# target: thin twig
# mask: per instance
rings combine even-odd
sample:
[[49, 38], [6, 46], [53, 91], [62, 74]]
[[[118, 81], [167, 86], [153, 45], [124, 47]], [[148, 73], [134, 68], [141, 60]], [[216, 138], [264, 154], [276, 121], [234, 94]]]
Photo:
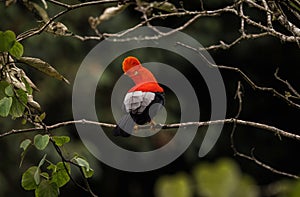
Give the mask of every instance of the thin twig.
[[[272, 22], [272, 16], [270, 12], [266, 12], [267, 18], [267, 26], [271, 29], [273, 29]], [[267, 0], [262, 0], [264, 8], [267, 10], [270, 10], [268, 5], [266, 1]]]
[[[245, 36], [246, 35], [245, 30], [245, 19], [243, 18], [241, 18], [240, 30], [240, 34], [241, 32], [242, 36]], [[243, 9], [243, 5], [242, 2], [239, 6], [239, 15], [244, 15]]]
[[56, 151], [60, 157], [63, 163], [65, 169], [71, 181], [79, 188], [87, 192], [89, 192], [89, 190], [78, 183], [74, 180], [69, 171], [65, 163], [65, 162], [70, 163], [74, 165], [79, 168], [81, 168], [81, 167], [74, 163], [68, 160], [64, 157], [62, 152], [60, 148], [56, 145], [54, 141], [52, 139], [50, 140]]
[[177, 44], [194, 51], [201, 55], [204, 60], [212, 67], [214, 67], [220, 69], [233, 71], [239, 74], [254, 90], [258, 90], [266, 92], [268, 92], [284, 101], [293, 107], [300, 109], [300, 104], [298, 104], [294, 102], [284, 95], [280, 93], [275, 89], [273, 88], [260, 86], [258, 85], [253, 81], [240, 69], [236, 67], [225, 66], [223, 65], [218, 65], [214, 63], [209, 61], [201, 52], [202, 51], [201, 49], [197, 49], [189, 45], [179, 42], [177, 42]]
[[238, 104], [239, 102], [238, 109], [237, 113], [235, 117], [237, 119], [238, 119], [242, 110], [242, 93], [243, 95], [242, 90], [242, 85], [240, 81], [238, 81], [238, 84], [236, 92], [235, 99], [238, 99]]
[[293, 87], [287, 80], [284, 80], [278, 76], [278, 74], [279, 68], [277, 68], [274, 74], [275, 78], [287, 86], [287, 87], [291, 92], [295, 94], [295, 98], [296, 96], [299, 100], [300, 99], [300, 95]]
[[[240, 114], [242, 110], [242, 94], [241, 87], [241, 83], [239, 80], [238, 84], [235, 97], [236, 98], [238, 99], [238, 109], [237, 113], [235, 117], [236, 119], [239, 118]], [[234, 152], [234, 153], [236, 156], [238, 152], [235, 146], [234, 139], [234, 135], [236, 128], [237, 125], [235, 121], [233, 124], [233, 127], [231, 131], [230, 137], [231, 147]]]
[[300, 177], [296, 175], [284, 172], [276, 169], [262, 162], [255, 158], [253, 153], [254, 149], [252, 149], [251, 152], [251, 156], [243, 154], [244, 153], [236, 152], [235, 154], [246, 159], [250, 160], [254, 162], [260, 166], [266, 169], [271, 171], [271, 172], [285, 176], [292, 178], [294, 178], [299, 179]]
[[[202, 7], [200, 11], [189, 11], [184, 9], [180, 9], [176, 12], [154, 15], [149, 18], [147, 17], [136, 25], [120, 33], [103, 33], [92, 36], [82, 36], [74, 34], [65, 35], [76, 38], [82, 41], [89, 40], [96, 40], [100, 41], [104, 39], [109, 39], [116, 42], [121, 42], [133, 40], [154, 40], [163, 36], [167, 36], [184, 29], [191, 25], [195, 21], [200, 18], [207, 17], [207, 16], [211, 17], [227, 13], [231, 13], [239, 17], [241, 24], [240, 30], [242, 35], [230, 44], [226, 44], [220, 40], [221, 45], [215, 45], [207, 46], [208, 49], [227, 49], [242, 40], [267, 36], [273, 36], [278, 38], [283, 41], [294, 42], [298, 43], [300, 40], [299, 31], [297, 27], [285, 19], [283, 25], [288, 24], [288, 27], [294, 32], [292, 36], [276, 31], [272, 26], [272, 17], [273, 11], [271, 10], [272, 6], [267, 5], [272, 2], [263, 1], [263, 7], [254, 1], [248, 0], [241, 0], [235, 2], [231, 5], [219, 9], [211, 10], [204, 10]], [[158, 36], [152, 36], [138, 37], [122, 39], [121, 37], [131, 32], [144, 25], [150, 26], [150, 22], [156, 20], [163, 19], [176, 16], [178, 17], [183, 16], [194, 16], [182, 25], [168, 32], [159, 32]], [[33, 30], [29, 33], [18, 36], [18, 40], [20, 41], [33, 36], [42, 32], [56, 19], [61, 16], [72, 10], [88, 6], [119, 2], [116, 0], [109, 0], [93, 1], [75, 4], [68, 4], [53, 0], [49, 0], [47, 1], [65, 9], [54, 16], [46, 23], [42, 26]], [[254, 21], [251, 17], [244, 14], [243, 10], [243, 6], [245, 3], [249, 6], [254, 7], [259, 10], [265, 12], [267, 19], [267, 25], [264, 25], [260, 22]], [[245, 23], [261, 30], [263, 33], [246, 35]], [[279, 16], [278, 21], [284, 21], [280, 18]]]

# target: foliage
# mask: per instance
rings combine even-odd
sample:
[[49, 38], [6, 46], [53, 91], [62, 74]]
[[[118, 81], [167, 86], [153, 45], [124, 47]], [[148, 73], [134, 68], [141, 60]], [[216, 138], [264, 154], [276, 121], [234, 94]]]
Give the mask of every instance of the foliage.
[[241, 196], [248, 197], [254, 197], [258, 196], [258, 191], [253, 180], [249, 176], [242, 175], [238, 167], [232, 160], [226, 159], [220, 159], [215, 164], [203, 163], [199, 164], [194, 170], [194, 175], [196, 180], [197, 186], [197, 192], [200, 196], [202, 195], [210, 197], [237, 197]]
[[192, 197], [193, 195], [192, 189], [193, 189], [191, 181], [191, 177], [185, 173], [181, 172], [178, 173], [172, 176], [163, 176], [158, 179], [156, 183], [156, 196], [159, 197], [166, 197], [170, 196], [177, 197]]
[[[198, 164], [194, 169], [192, 175], [193, 176], [182, 173], [179, 173], [172, 176], [164, 176], [159, 179], [156, 184], [156, 193], [158, 197], [162, 197], [173, 196], [187, 197], [194, 196], [195, 193], [197, 196], [218, 197], [258, 197], [258, 189], [253, 179], [248, 176], [241, 174], [237, 165], [232, 160], [228, 159], [220, 159], [215, 163], [211, 164], [206, 162]], [[193, 182], [190, 180], [194, 180]]]
[[14, 32], [10, 30], [8, 30], [4, 32], [0, 31], [0, 52], [7, 52], [14, 57], [18, 59], [19, 58], [23, 55], [23, 45], [19, 42], [16, 40], [16, 36]]
[[[194, 167], [191, 174], [188, 174], [184, 172], [179, 172], [173, 175], [166, 175], [162, 176], [156, 181], [155, 188], [155, 193], [157, 197], [170, 197], [168, 196], [181, 197], [201, 196], [210, 197], [254, 197], [263, 196], [257, 184], [252, 177], [241, 172], [238, 165], [232, 159], [226, 158], [222, 158], [213, 163], [201, 162]], [[300, 180], [282, 180], [272, 184], [268, 190], [264, 191], [267, 195], [281, 197], [296, 197], [300, 195]]]
[[26, 65], [31, 66], [46, 74], [50, 76], [69, 83], [67, 79], [65, 78], [50, 65], [47, 63], [37, 58], [27, 57], [22, 57], [23, 53], [23, 47], [21, 43], [17, 41], [14, 31], [8, 30], [4, 32], [0, 31], [0, 69], [1, 73], [0, 82], [0, 116], [5, 117], [11, 115], [14, 119], [22, 116], [25, 120], [29, 120], [35, 122], [41, 122], [43, 118], [39, 117], [41, 109], [39, 103], [33, 100], [33, 89], [38, 90], [36, 86], [32, 81], [21, 68], [16, 66], [16, 63], [22, 63]]
[[[47, 75], [63, 81], [69, 84], [68, 80], [49, 64], [41, 59], [32, 57], [22, 57], [23, 53], [23, 45], [17, 40], [14, 31], [8, 30], [4, 32], [0, 31], [0, 110], [0, 116], [5, 117], [9, 115], [14, 119], [22, 117], [24, 125], [28, 121], [29, 121], [39, 127], [43, 127], [44, 125], [43, 121], [46, 115], [44, 111], [42, 114], [40, 104], [33, 100], [33, 90], [39, 90], [28, 76], [26, 75], [24, 70], [19, 67], [18, 68], [16, 63], [20, 63], [34, 68]], [[54, 197], [59, 195], [59, 188], [63, 186], [69, 182], [71, 174], [70, 164], [77, 165], [82, 169], [85, 178], [89, 178], [93, 176], [93, 171], [86, 160], [77, 156], [68, 161], [64, 161], [54, 164], [47, 160], [46, 159], [46, 153], [40, 161], [38, 166], [30, 166], [23, 174], [21, 184], [25, 190], [35, 190], [35, 197]], [[57, 150], [70, 141], [70, 136], [52, 136], [46, 131], [46, 135], [38, 134], [34, 136], [34, 139], [26, 139], [21, 142], [19, 147], [23, 149], [21, 155], [21, 159], [20, 166], [21, 166], [28, 151], [30, 146], [34, 146], [37, 150], [42, 151], [48, 146], [49, 142], [51, 142]], [[42, 171], [41, 167], [46, 163], [48, 163], [47, 170], [51, 172], [50, 175], [47, 171]], [[59, 155], [63, 158], [63, 155]]]
[[[70, 181], [71, 172], [71, 168], [70, 164], [77, 165], [82, 168], [83, 171], [86, 178], [92, 177], [93, 173], [93, 169], [91, 169], [89, 164], [86, 160], [82, 158], [77, 155], [73, 157], [70, 161], [62, 161], [55, 164], [46, 159], [47, 154], [45, 154], [37, 166], [32, 166], [27, 169], [23, 174], [21, 183], [22, 187], [26, 190], [35, 190], [35, 197], [44, 196], [53, 197], [58, 196], [59, 192], [59, 188], [63, 187], [66, 184]], [[52, 142], [55, 146], [60, 147], [69, 142], [70, 138], [67, 136], [51, 136], [48, 134], [43, 135], [39, 134], [35, 135], [33, 140], [27, 138], [20, 143], [20, 148], [24, 149], [21, 155], [21, 166], [25, 156], [30, 146], [34, 146], [37, 150], [42, 151], [48, 146], [49, 142]], [[42, 168], [45, 164], [47, 171], [43, 171]]]
[[51, 175], [50, 176], [47, 172], [43, 172], [42, 173], [41, 168], [45, 161], [46, 157], [46, 155], [45, 155], [40, 162], [38, 166], [32, 166], [29, 168], [23, 173], [21, 185], [26, 190], [35, 190], [35, 195], [36, 197], [40, 196], [44, 196], [53, 197], [58, 196], [59, 192], [59, 188], [63, 186], [70, 181], [70, 177], [67, 175], [71, 173], [70, 169], [70, 165], [67, 163], [60, 162], [56, 164], [57, 165], [48, 162], [49, 164], [47, 168], [47, 169], [51, 171]]

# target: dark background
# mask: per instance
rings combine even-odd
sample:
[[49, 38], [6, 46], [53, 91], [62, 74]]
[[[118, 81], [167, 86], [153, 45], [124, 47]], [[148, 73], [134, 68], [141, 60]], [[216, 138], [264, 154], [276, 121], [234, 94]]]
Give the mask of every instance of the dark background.
[[[90, 154], [81, 142], [74, 127], [70, 126], [54, 130], [59, 134], [66, 134], [71, 136], [71, 141], [65, 148], [67, 152], [78, 152], [87, 158], [95, 172], [94, 177], [90, 180], [93, 190], [101, 196], [154, 196], [154, 186], [159, 177], [163, 175], [171, 175], [183, 171], [189, 174], [197, 164], [206, 161], [214, 162], [221, 158], [226, 157], [232, 158], [239, 166], [242, 172], [253, 177], [257, 185], [262, 188], [267, 185], [287, 178], [273, 173], [247, 160], [235, 156], [230, 146], [230, 133], [233, 125], [225, 125], [222, 134], [211, 152], [203, 158], [198, 158], [197, 155], [205, 127], [200, 128], [195, 140], [186, 152], [172, 163], [158, 170], [140, 173], [123, 172], [112, 168], [100, 162]], [[47, 125], [68, 120], [72, 120], [72, 84], [82, 60], [98, 42], [94, 41], [82, 42], [73, 38], [56, 36], [46, 33], [24, 40], [25, 56], [39, 57], [52, 65], [70, 81], [71, 85], [67, 85], [25, 66], [21, 66], [37, 85], [41, 91], [35, 93], [35, 97], [47, 115], [45, 121]], [[285, 43], [272, 36], [244, 41], [227, 50], [208, 51], [217, 64], [237, 67], [244, 71], [257, 85], [276, 88], [280, 92], [284, 92], [285, 86], [273, 77], [275, 70], [279, 67], [279, 75], [290, 82], [297, 90], [299, 82], [299, 47], [294, 43]], [[234, 99], [238, 81], [242, 81], [243, 99], [243, 108], [240, 119], [265, 123], [298, 134], [299, 127], [298, 123], [299, 111], [271, 94], [252, 89], [238, 74], [231, 71], [221, 70], [227, 93], [227, 118], [234, 117], [238, 109], [238, 102]], [[239, 151], [250, 154], [251, 149], [255, 148], [254, 154], [260, 160], [280, 170], [295, 174], [299, 174], [300, 161], [298, 157], [299, 142], [284, 137], [280, 138], [273, 133], [259, 129], [242, 126], [238, 126], [235, 133], [235, 144]], [[0, 138], [0, 196], [12, 195], [33, 196], [32, 192], [27, 192], [22, 189], [20, 183], [22, 174], [30, 165], [37, 165], [43, 154], [31, 148], [26, 156], [23, 166], [19, 169], [20, 153], [19, 144], [23, 139], [32, 137], [35, 133], [27, 133]], [[216, 44], [221, 40], [231, 43], [239, 34], [239, 19], [229, 13], [216, 17], [199, 19], [183, 31], [197, 40], [204, 46]], [[207, 89], [204, 83], [187, 62], [163, 51], [152, 51], [148, 48], [134, 53], [139, 54], [139, 58], [142, 62], [155, 61], [165, 63], [179, 69], [192, 83], [198, 95], [201, 112], [201, 121], [209, 120], [210, 110], [210, 102]], [[36, 18], [23, 7], [16, 4], [7, 8], [0, 1], [0, 30], [4, 31], [8, 29], [13, 30], [17, 34], [36, 26]], [[97, 92], [96, 98], [102, 101], [96, 104], [98, 110], [108, 114], [101, 121], [114, 123], [110, 110], [110, 101], [109, 92], [122, 73], [121, 66], [121, 61], [127, 54], [113, 61], [106, 73], [107, 79]], [[59, 19], [72, 31], [80, 35], [93, 35], [87, 20], [89, 16], [98, 16], [104, 9], [104, 5], [84, 8], [70, 12]], [[126, 29], [139, 22], [141, 14], [134, 10], [134, 6], [130, 6], [125, 12], [100, 25], [101, 32], [117, 32]], [[175, 107], [177, 102], [170, 91], [167, 102], [168, 122], [176, 122], [179, 115]], [[184, 23], [188, 18], [184, 17], [174, 17], [163, 20], [157, 20], [152, 24], [174, 28]], [[18, 119], [0, 118], [0, 132], [23, 127]], [[86, 194], [71, 183], [61, 189], [61, 196], [86, 196]], [[215, 0], [204, 3], [208, 9], [218, 8], [228, 3]], [[189, 1], [184, 3], [186, 9], [194, 10], [200, 6], [199, 1]], [[265, 21], [264, 15], [250, 8], [246, 11], [258, 20]], [[46, 151], [50, 160], [58, 161], [59, 159], [53, 148], [49, 147]], [[168, 139], [177, 130], [166, 130], [160, 139]], [[159, 136], [157, 136], [147, 142], [150, 148], [157, 145]], [[138, 148], [139, 143], [137, 139], [132, 139], [126, 144]], [[59, 9], [49, 3], [49, 13], [54, 14]], [[74, 176], [80, 181], [79, 174], [74, 171]], [[249, 28], [248, 32], [257, 32], [258, 30]], [[111, 129], [105, 129], [109, 136]]]

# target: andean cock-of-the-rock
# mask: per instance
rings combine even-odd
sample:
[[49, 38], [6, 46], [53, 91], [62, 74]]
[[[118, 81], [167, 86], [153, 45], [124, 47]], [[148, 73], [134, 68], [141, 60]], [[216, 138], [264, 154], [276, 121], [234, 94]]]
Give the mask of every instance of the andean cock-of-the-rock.
[[133, 80], [135, 84], [127, 93], [124, 98], [123, 105], [125, 110], [125, 114], [121, 118], [117, 124], [116, 128], [114, 128], [113, 133], [115, 136], [119, 136], [128, 137], [132, 134], [135, 125], [142, 125], [151, 122], [153, 118], [162, 107], [165, 103], [164, 92], [163, 88], [159, 84], [154, 76], [147, 68], [143, 67], [139, 60], [136, 57], [130, 56], [125, 58], [122, 64], [122, 68], [125, 74]]

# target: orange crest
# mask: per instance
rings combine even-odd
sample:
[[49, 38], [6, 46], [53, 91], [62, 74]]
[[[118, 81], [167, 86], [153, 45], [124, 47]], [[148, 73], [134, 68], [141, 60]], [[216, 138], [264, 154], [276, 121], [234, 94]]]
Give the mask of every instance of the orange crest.
[[139, 60], [136, 57], [130, 56], [126, 58], [125, 58], [122, 64], [122, 68], [124, 72], [125, 73], [132, 68], [136, 66], [141, 66], [141, 64]]

